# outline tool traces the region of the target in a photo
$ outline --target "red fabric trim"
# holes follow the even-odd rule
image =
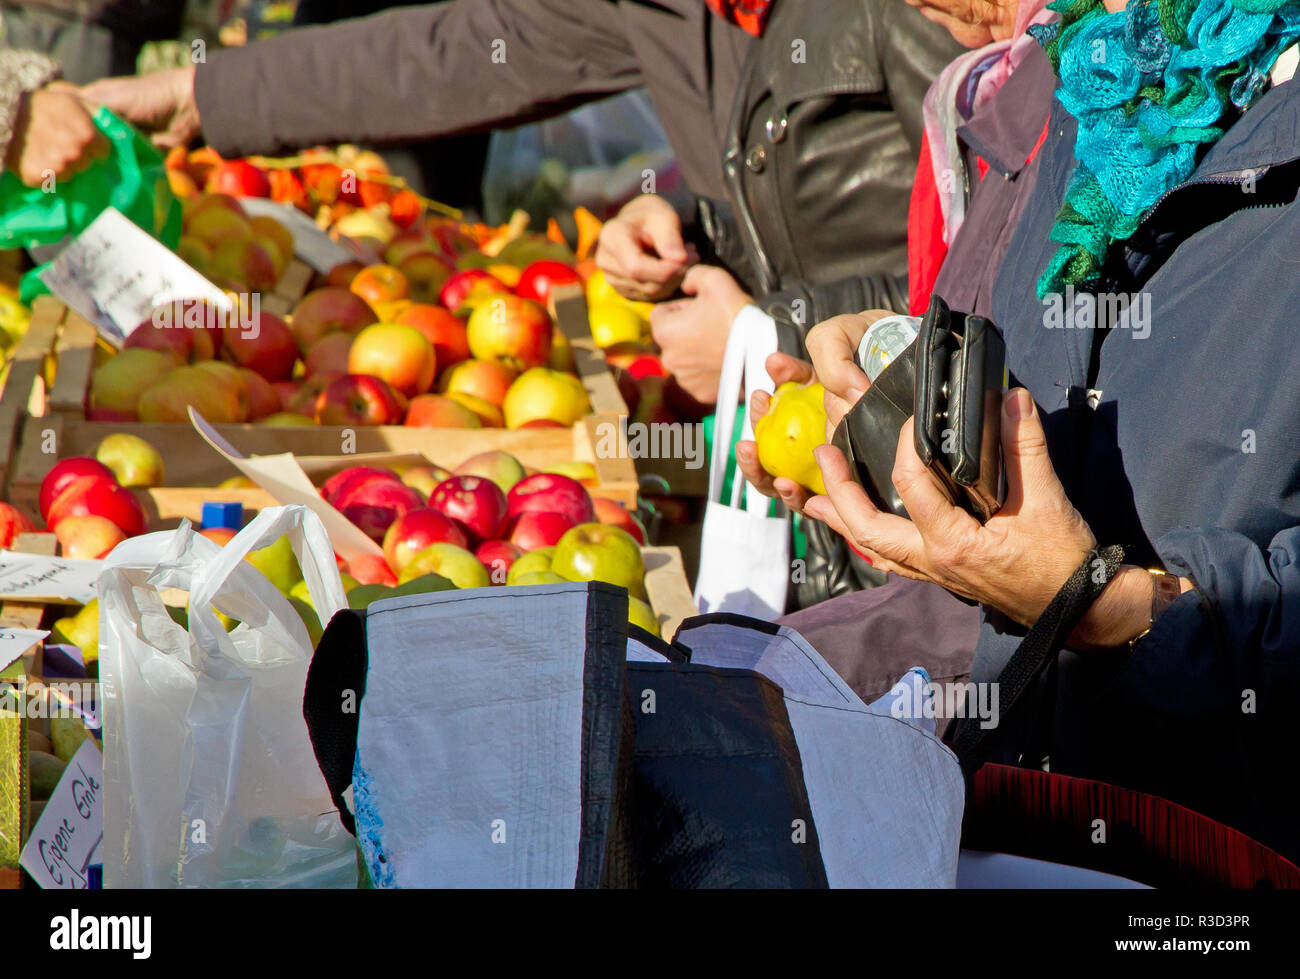
[[[1233,888],[1300,888],[1300,867],[1242,833],[1201,814],[1159,797],[1093,780],[1004,765],[985,764],[977,772],[963,830],[963,845],[1097,870],[1156,886]],[[1106,843],[1093,842],[1097,833],[1104,830]]]
[[[923,132],[920,156],[909,204],[908,233],[909,313],[915,316],[924,315],[940,268],[947,254],[948,246],[944,239],[944,224],[939,195],[932,164],[928,138]]]

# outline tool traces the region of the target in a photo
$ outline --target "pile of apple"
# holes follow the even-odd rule
[[[544,306],[555,284],[581,280],[571,266],[545,259],[516,270],[514,289],[485,269],[455,270],[437,235],[423,225],[389,250],[403,265],[337,266],[323,286],[303,296],[287,320],[260,308],[249,297],[275,280],[293,242],[280,241],[271,219],[248,218],[235,198],[212,192],[190,202],[178,252],[228,291],[236,308],[228,313],[200,300],[184,300],[155,311],[128,336],[122,351],[99,366],[92,375],[86,414],[91,420],[187,423],[190,405],[217,424],[259,421],[275,425],[405,425],[423,427],[569,427],[591,410],[586,388],[573,372],[573,353]]]
[[[450,472],[435,466],[416,467],[401,474],[385,467],[353,466],[332,476],[321,489],[321,496],[382,546],[383,555],[355,558],[341,567],[358,584],[377,588],[352,600],[370,601],[389,594],[388,590],[434,574],[461,588],[600,580],[629,589],[631,622],[657,632],[655,617],[644,601],[644,567],[639,546],[645,542],[645,532],[635,517],[616,501],[591,496],[578,480],[557,472],[526,474],[523,466],[506,452],[494,451],[475,455]]]

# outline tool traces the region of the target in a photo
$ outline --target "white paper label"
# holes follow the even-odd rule
[[[0,672],[6,668],[30,648],[43,641],[50,633],[45,630],[40,630],[9,628],[0,628]]]
[[[69,762],[60,781],[48,801],[21,854],[20,863],[42,888],[87,889],[88,867],[93,864],[103,838],[102,798],[103,792],[102,756],[94,741],[85,741]]]
[[[63,601],[84,604],[96,597],[95,585],[104,561],[89,559],[62,558],[0,550],[0,599],[24,601]]]
[[[43,282],[66,304],[96,326],[109,342],[120,346],[125,339],[158,306],[183,298],[206,299],[229,313],[233,307],[229,297],[189,265],[114,208],[108,208],[64,248],[51,265],[39,275]]]
[[[263,198],[246,198],[239,202],[249,216],[268,216],[280,222],[293,235],[295,255],[318,272],[325,274],[337,265],[354,260],[354,256],[350,251],[323,231],[305,214],[294,206]]]

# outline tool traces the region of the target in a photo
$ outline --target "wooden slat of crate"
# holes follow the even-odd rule
[[[95,350],[98,342],[98,332],[95,326],[73,310],[68,310],[55,346],[57,369],[53,385],[49,393],[48,406],[51,411],[83,418],[90,379],[94,369]]]
[[[18,447],[19,436],[33,401],[44,402],[44,364],[53,347],[65,310],[64,305],[52,297],[45,296],[37,299],[33,305],[31,320],[27,332],[15,348],[3,391],[0,395],[0,485],[8,480]]]
[[[699,614],[686,576],[680,551],[675,547],[643,547],[643,557],[646,569],[645,586],[649,602],[659,621],[662,638],[671,641],[683,619]]]
[[[604,353],[595,343],[590,330],[584,293],[579,285],[556,287],[551,296],[551,303],[557,325],[569,341],[579,376],[583,378],[591,399],[594,413],[627,415],[628,410],[605,360]]]
[[[344,444],[359,454],[378,452],[416,453],[445,468],[453,468],[475,454],[498,449],[514,455],[527,469],[544,470],[569,461],[590,462],[596,470],[598,485],[590,489],[593,495],[615,499],[633,509],[637,502],[636,470],[627,458],[600,458],[595,438],[601,424],[615,425],[618,419],[593,416],[570,429],[432,429],[389,426],[348,428],[328,427],[275,428],[253,424],[215,426],[220,433],[245,455],[269,455],[291,451],[300,456],[339,456],[341,467],[349,464]],[[88,422],[62,415],[26,419],[9,484],[9,501],[30,515],[36,514],[41,480],[59,458],[92,454],[104,436],[116,432],[134,433],[154,445],[165,459],[167,490],[214,486],[239,473],[190,427],[167,424]],[[173,515],[183,498],[185,507],[195,502],[192,496],[175,496],[166,504]],[[43,451],[52,445],[58,448],[56,455]]]
[[[44,603],[24,602],[10,600],[0,603],[0,627],[7,628],[34,629],[39,628],[48,604]],[[24,533],[17,536],[11,549],[18,552],[48,556],[54,556],[56,552],[56,537],[51,533]],[[37,669],[28,671],[37,675],[41,670]]]
[[[261,308],[275,315],[283,317],[290,313],[305,293],[314,273],[313,269],[298,259],[294,259],[289,263],[284,274],[272,292],[262,295]]]

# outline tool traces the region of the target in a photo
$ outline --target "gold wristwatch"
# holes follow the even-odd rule
[[[1147,628],[1128,642],[1131,652],[1137,643],[1150,633],[1157,619],[1182,593],[1181,579],[1176,575],[1171,574],[1162,569],[1147,569],[1153,578],[1153,590],[1149,622]]]

